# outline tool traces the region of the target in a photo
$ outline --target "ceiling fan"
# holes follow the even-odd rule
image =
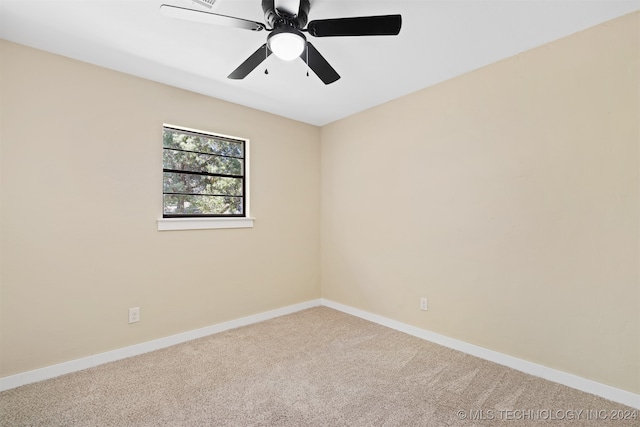
[[[383,36],[399,34],[402,22],[401,15],[391,15],[356,17],[315,20],[307,23],[310,6],[310,0],[262,0],[262,5],[267,25],[257,22],[239,18],[163,4],[160,8],[162,14],[169,17],[256,31],[268,30],[267,42],[260,47],[229,75],[229,79],[243,79],[272,53],[281,59],[288,61],[300,57],[316,75],[327,85],[341,78],[338,74],[305,36],[305,32],[314,37],[365,36]]]

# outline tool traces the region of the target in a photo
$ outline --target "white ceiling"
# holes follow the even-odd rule
[[[272,56],[243,80],[230,80],[225,77],[266,41],[267,32],[257,32],[172,19],[161,16],[158,8],[163,3],[264,22],[260,0],[216,0],[212,10],[187,0],[0,0],[0,36],[5,39],[98,65],[316,125],[322,125],[429,86],[630,12],[640,9],[640,0],[313,0],[308,20],[400,13],[404,22],[399,36],[371,37],[309,38],[342,78],[327,87],[312,73],[307,77],[304,61],[283,62]]]

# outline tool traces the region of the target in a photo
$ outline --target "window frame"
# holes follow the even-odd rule
[[[207,215],[207,214],[188,216],[165,216],[164,209],[164,187],[162,193],[160,216],[157,220],[158,231],[234,228],[253,228],[254,218],[250,216],[250,139],[195,129],[177,125],[163,123],[162,128],[162,133],[166,128],[213,137],[214,138],[228,139],[236,141],[243,142],[244,146],[243,171],[243,214],[233,215]],[[162,169],[161,182],[164,180],[164,162],[161,162]]]

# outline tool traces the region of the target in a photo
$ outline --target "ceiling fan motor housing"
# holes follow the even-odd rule
[[[309,0],[300,0],[300,6],[297,15],[291,15],[282,11],[278,11],[275,9],[274,0],[262,0],[262,6],[265,16],[265,20],[268,25],[275,29],[280,27],[287,26],[297,29],[302,29],[307,23],[308,19],[308,15],[310,8],[310,4]]]

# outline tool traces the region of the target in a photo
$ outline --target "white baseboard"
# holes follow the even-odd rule
[[[364,319],[419,338],[505,366],[582,391],[589,393],[635,408],[640,409],[640,395],[590,380],[541,365],[471,344],[390,319],[326,299],[321,299],[321,305]]]
[[[0,378],[0,391],[78,371],[103,364],[156,350],[217,333],[267,320],[306,309],[322,305],[440,345],[509,367],[514,369],[614,401],[632,407],[640,409],[640,395],[590,380],[574,375],[458,340],[362,310],[326,299],[316,299],[305,302],[202,328],[155,340],[46,367],[6,377]]]
[[[20,386],[97,366],[106,363],[142,354],[206,336],[278,317],[321,305],[321,300],[317,299],[249,316],[210,326],[174,335],[139,344],[78,359],[18,374],[0,378],[0,392]]]

